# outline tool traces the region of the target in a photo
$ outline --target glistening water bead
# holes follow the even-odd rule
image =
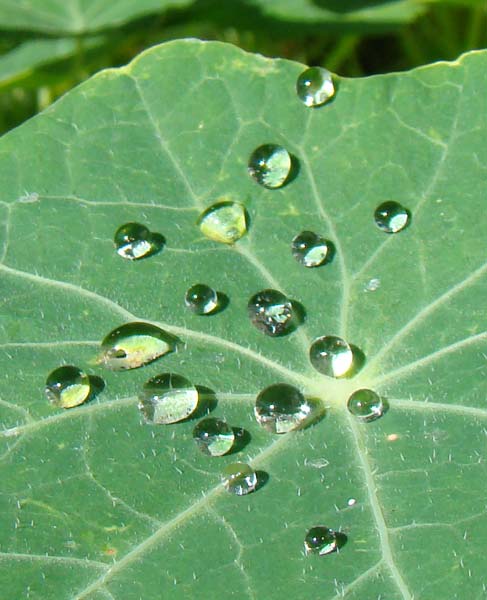
[[[324,336],[315,340],[310,347],[309,353],[310,361],[314,368],[324,375],[337,378],[345,375],[351,368],[353,361],[353,353],[349,344],[341,338],[336,336]]]
[[[296,89],[299,98],[307,107],[315,107],[320,106],[327,102],[335,93],[335,89],[331,73],[327,70],[321,67],[310,67],[300,74],[297,80]]]
[[[281,187],[286,181],[290,173],[292,164],[289,152],[282,146],[271,144],[266,144],[259,147],[251,154],[248,165],[248,170],[250,175],[256,182],[265,187],[272,189]]]
[[[45,392],[48,399],[53,406],[65,408],[71,408],[79,405],[86,401],[90,393],[90,383],[89,376],[77,367],[68,365],[57,368],[48,375],[45,386]]]
[[[169,373],[165,373],[156,376],[147,381],[144,385],[139,397],[139,408],[148,424],[168,424],[180,421],[191,415],[197,407],[198,403],[198,392],[195,386],[188,380],[180,375]]]
[[[247,464],[243,463],[234,463],[229,465],[223,470],[222,477],[222,482],[226,490],[230,493],[240,496],[246,495],[252,492],[256,489],[258,481],[256,472]]]
[[[185,295],[185,304],[192,312],[198,315],[207,315],[213,312],[218,307],[218,296],[216,291],[212,288],[204,284],[195,284],[188,289]]]
[[[401,231],[408,225],[409,219],[409,211],[400,204],[393,201],[388,201],[379,205],[376,209],[374,215],[376,225],[383,231],[387,233],[396,233]]]
[[[368,422],[375,420],[381,417],[387,409],[387,404],[375,391],[368,389],[359,389],[350,396],[347,403],[347,407],[350,413],[356,417],[359,421]]]
[[[319,235],[310,231],[303,231],[292,239],[291,247],[292,255],[298,262],[306,267],[316,267],[325,263],[329,255],[330,250],[330,246],[329,242]]]
[[[125,259],[134,260],[140,259],[150,255],[159,250],[163,243],[162,235],[152,234],[146,226],[138,223],[131,222],[123,225],[116,231],[114,238],[114,242],[117,253]]]
[[[248,314],[251,322],[257,329],[270,336],[278,336],[284,334],[290,329],[293,314],[292,309],[292,304],[286,296],[277,290],[267,289],[258,293],[251,297],[248,303]]]
[[[308,530],[305,537],[304,546],[306,554],[317,554],[321,556],[324,555],[329,554],[337,550],[338,546],[337,534],[333,530],[323,526],[317,526]]]
[[[221,201],[212,205],[203,212],[197,220],[197,224],[204,235],[208,238],[215,241],[228,244],[233,244],[243,236],[247,230],[246,214],[245,209],[240,203],[229,201]]]
[[[271,433],[282,434],[298,428],[303,425],[310,415],[311,411],[311,406],[306,400],[302,393],[296,388],[287,384],[281,383],[269,386],[260,392],[256,400],[254,411],[255,416],[258,423]]]
[[[193,431],[193,438],[202,452],[211,456],[222,456],[230,451],[235,441],[235,436],[233,430],[224,420],[210,417],[204,419],[197,424]]]

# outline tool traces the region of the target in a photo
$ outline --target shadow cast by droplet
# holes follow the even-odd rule
[[[285,187],[294,181],[300,173],[301,167],[299,159],[293,154],[290,154],[291,165],[289,173],[286,179],[281,187],[281,189]]]
[[[334,259],[336,255],[336,248],[335,244],[331,241],[330,240],[326,240],[326,242],[328,249],[325,259],[319,266],[322,266],[330,264]]]
[[[155,255],[161,252],[164,248],[166,244],[166,239],[163,235],[156,232],[151,232],[149,240],[151,244],[151,248],[149,252],[142,257],[141,258],[142,260]]]
[[[198,392],[198,403],[197,407],[193,413],[189,416],[188,421],[197,420],[203,418],[207,416],[216,408],[217,404],[217,400],[215,392],[211,389],[205,386],[195,385]]]
[[[341,549],[342,548],[343,548],[348,541],[348,537],[345,533],[341,532],[335,532],[336,540],[336,547],[335,552],[339,553]]]
[[[89,375],[90,392],[87,399],[85,403],[91,402],[98,397],[98,395],[102,393],[106,386],[105,381],[101,377],[94,375]]]
[[[366,359],[364,352],[354,344],[350,344],[350,348],[353,356],[351,368],[343,376],[344,379],[348,379],[352,378],[360,372],[365,365]]]
[[[261,470],[257,470],[256,472],[257,482],[254,492],[257,492],[267,484],[269,480],[269,474],[266,472]]]
[[[316,425],[322,421],[326,416],[326,410],[322,402],[319,398],[311,397],[306,397],[306,402],[310,405],[311,409],[310,413],[308,417],[302,424],[299,428],[301,430],[310,428]]]
[[[217,291],[217,305],[209,314],[204,316],[212,316],[220,313],[224,311],[228,306],[230,302],[229,298],[225,293]]]
[[[235,439],[231,449],[227,454],[230,455],[235,454],[241,451],[250,443],[251,439],[251,435],[246,429],[237,427],[231,427],[235,437]]]

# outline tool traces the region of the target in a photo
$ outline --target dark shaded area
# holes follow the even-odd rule
[[[155,232],[151,232],[150,235],[149,241],[151,244],[151,250],[142,258],[146,258],[152,256],[161,252],[166,244],[166,238],[162,234]]]
[[[269,479],[270,478],[268,473],[264,471],[260,470],[256,471],[257,482],[254,492],[258,491],[262,488],[268,483]]]
[[[352,350],[353,358],[352,365],[348,372],[342,378],[352,378],[360,372],[364,366],[366,361],[366,357],[364,353],[360,348],[353,344],[350,344],[351,352]]]
[[[311,411],[309,416],[303,423],[299,429],[307,429],[314,426],[322,421],[326,416],[326,412],[322,402],[319,398],[311,397],[306,397],[306,402],[311,406]]]
[[[293,316],[291,322],[290,329],[285,333],[290,333],[296,330],[299,326],[303,325],[306,320],[307,315],[306,310],[303,304],[295,299],[290,300],[292,306],[292,310]]]
[[[348,541],[348,537],[345,533],[341,532],[335,532],[337,546],[335,552],[339,552],[347,542]]]
[[[223,292],[217,291],[217,304],[214,310],[209,313],[207,314],[209,315],[201,315],[204,316],[210,316],[218,314],[224,311],[228,306],[230,302],[230,301],[229,297],[224,293]]]
[[[342,14],[364,9],[371,8],[386,4],[391,4],[391,0],[312,0],[313,4],[328,11]]]
[[[301,168],[299,159],[295,155],[291,153],[290,155],[291,161],[291,166],[289,174],[281,188],[285,187],[291,183],[296,179],[300,172]]]
[[[251,435],[246,429],[237,427],[232,427],[233,432],[235,437],[234,443],[231,449],[227,454],[232,455],[230,454],[235,454],[243,450],[251,441]]]
[[[195,385],[198,392],[198,404],[196,410],[185,420],[195,420],[203,418],[210,414],[217,406],[217,400],[215,392],[211,389],[205,386]]]
[[[94,375],[89,375],[90,392],[86,401],[84,402],[90,402],[97,398],[98,395],[105,389],[106,385],[105,381],[101,377]]]

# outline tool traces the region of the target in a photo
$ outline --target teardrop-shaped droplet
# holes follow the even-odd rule
[[[306,554],[317,554],[321,556],[324,555],[329,554],[337,550],[338,546],[338,541],[336,532],[324,526],[316,526],[308,530],[305,537],[304,546]]]
[[[281,187],[286,181],[290,173],[292,164],[290,154],[284,147],[273,144],[266,144],[259,147],[251,154],[248,165],[248,170],[250,175],[256,182],[265,187],[273,189]]]
[[[200,216],[197,222],[200,229],[205,236],[215,241],[228,244],[233,244],[243,236],[247,230],[247,225],[245,208],[240,203],[229,201],[223,201],[215,204],[206,209]]]
[[[287,297],[279,291],[271,289],[266,289],[252,296],[248,303],[248,312],[250,320],[255,327],[269,336],[277,336],[282,335],[291,329],[293,313],[291,303]]]
[[[335,89],[331,73],[327,70],[321,67],[310,67],[300,74],[297,80],[296,88],[298,97],[306,106],[311,107],[321,106],[329,100],[335,93]]]
[[[329,242],[319,235],[310,231],[303,231],[294,238],[291,245],[292,253],[295,259],[300,263],[306,267],[316,267],[325,263],[329,257],[331,246]]]
[[[349,344],[341,338],[336,336],[324,336],[315,340],[310,347],[309,355],[311,363],[316,370],[325,375],[336,378],[344,376],[351,368],[353,361],[353,353]]]
[[[151,233],[147,227],[139,223],[131,222],[120,226],[114,235],[114,242],[117,253],[122,257],[131,260],[135,260],[143,258],[153,254],[163,246],[164,239],[161,235]]]
[[[147,423],[156,424],[168,424],[177,422],[185,419],[191,415],[196,409],[198,404],[198,392],[196,388],[189,380],[182,376],[171,373],[163,373],[148,380],[144,385],[139,397],[139,408],[143,415]]]
[[[387,410],[387,404],[375,391],[368,389],[359,389],[351,394],[348,400],[347,405],[349,412],[362,422],[369,422],[380,418]]]
[[[176,342],[175,338],[165,331],[151,324],[142,322],[135,322],[125,324],[111,331],[102,341],[102,353],[97,362],[112,370],[122,370],[140,367],[173,350]]]
[[[255,417],[259,424],[272,433],[282,434],[301,427],[306,421],[310,415],[312,408],[303,395],[298,389],[288,384],[281,383],[269,386],[260,392],[256,400],[254,411]]]
[[[210,417],[204,419],[197,424],[193,431],[193,437],[201,451],[210,456],[222,456],[230,451],[235,441],[235,436],[233,430],[224,420]]]
[[[90,393],[90,383],[89,376],[75,366],[66,365],[53,370],[47,377],[45,388],[45,392],[50,403],[56,407],[71,408],[79,405],[86,401]]]
[[[218,307],[218,294],[214,289],[204,284],[195,284],[188,289],[185,295],[185,304],[193,313],[200,315],[207,315],[213,312]]]
[[[409,211],[400,204],[393,201],[387,201],[378,206],[375,211],[374,216],[376,225],[383,231],[387,233],[396,233],[404,229],[408,225],[409,219]]]
[[[248,464],[242,463],[234,463],[229,465],[223,470],[222,477],[222,483],[227,491],[238,496],[247,495],[255,490],[258,482],[257,474]]]

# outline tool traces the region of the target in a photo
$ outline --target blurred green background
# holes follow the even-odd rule
[[[250,51],[273,57],[282,57],[314,65],[321,65],[343,76],[358,76],[402,70],[440,60],[450,60],[469,50],[487,46],[487,0],[11,0],[0,0],[0,134],[12,129],[47,106],[62,94],[100,69],[125,64],[145,48],[175,38],[191,37],[228,42]]]

